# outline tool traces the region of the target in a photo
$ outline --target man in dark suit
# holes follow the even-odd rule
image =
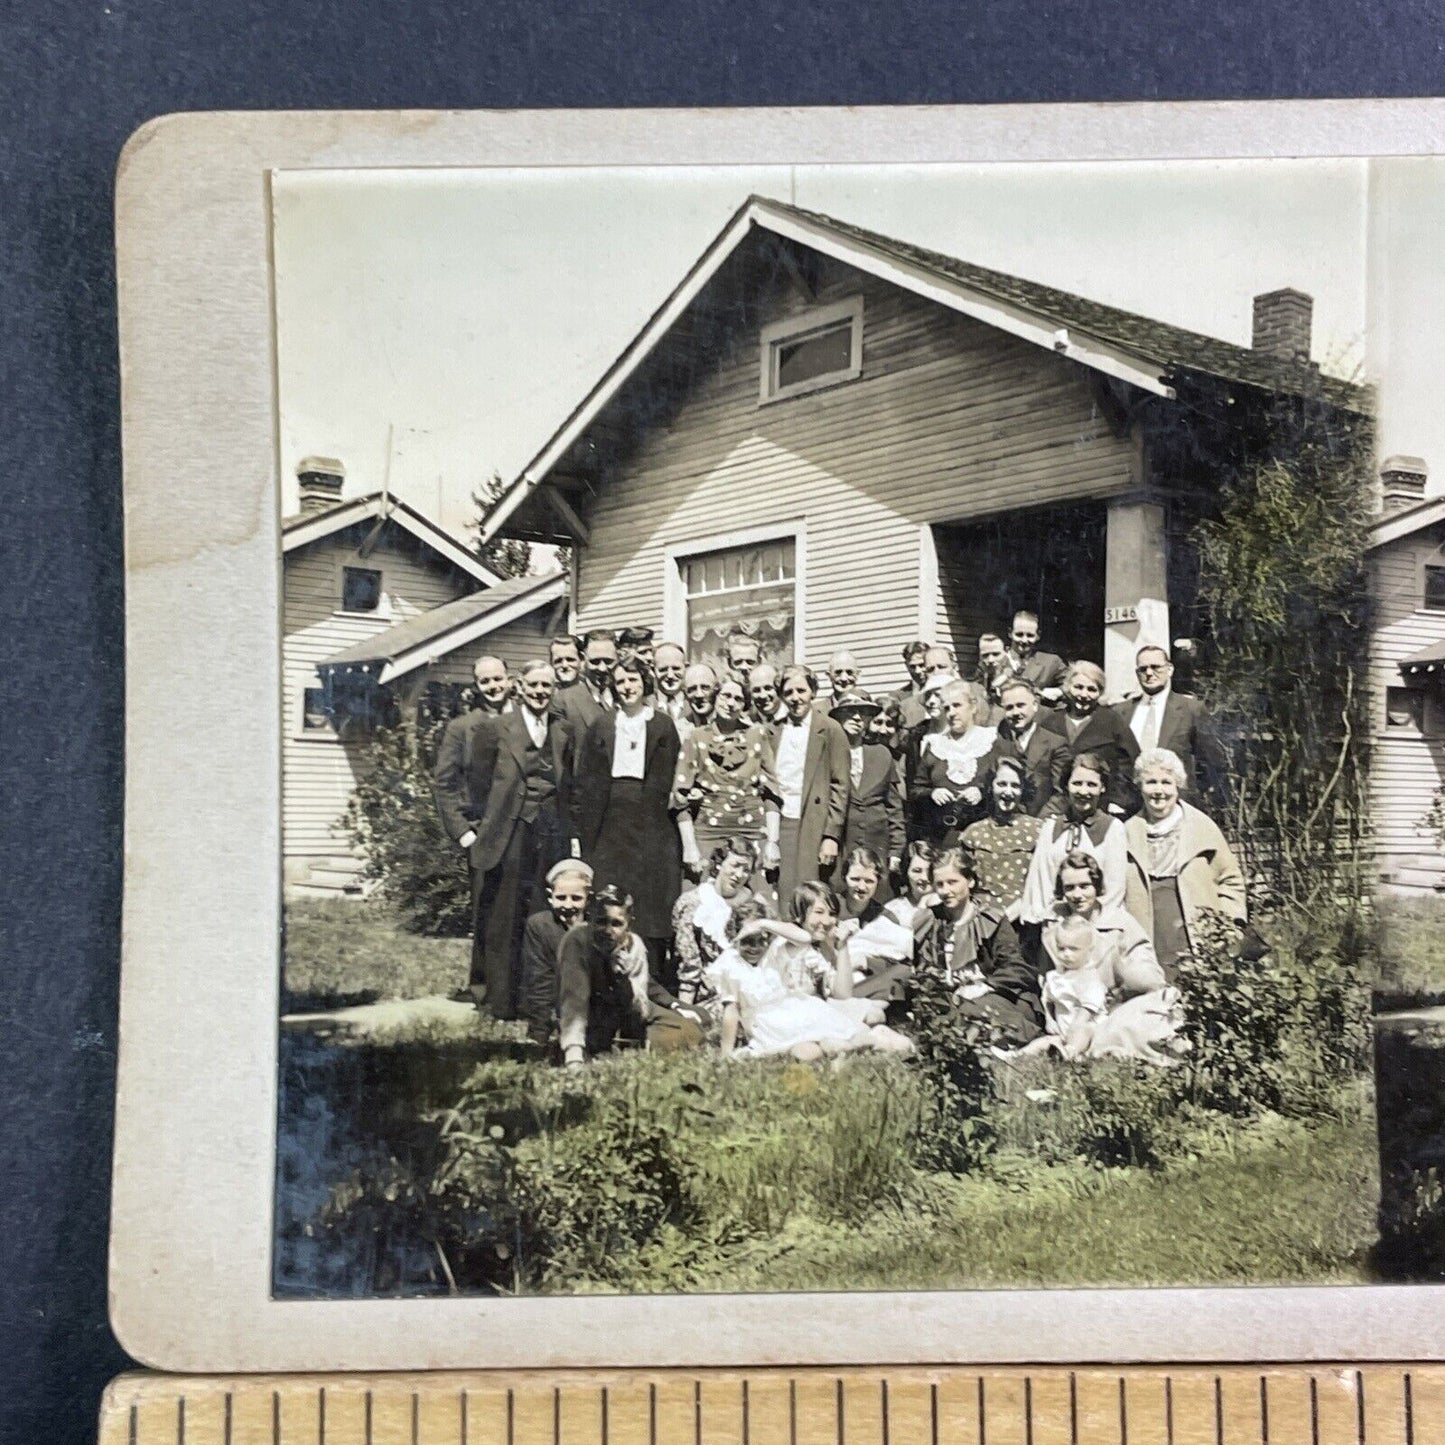
[[[613,632],[603,629],[593,629],[582,638],[582,671],[578,682],[556,691],[552,709],[568,722],[579,740],[586,728],[615,707],[611,689],[612,670],[618,659],[618,645]]]
[[[1190,782],[1184,793],[1184,799],[1218,815],[1228,804],[1228,757],[1210,713],[1200,699],[1172,691],[1173,666],[1169,651],[1159,644],[1146,644],[1137,650],[1135,671],[1141,691],[1115,706],[1115,711],[1137,740],[1141,752],[1155,747],[1172,751],[1181,759]]]
[[[451,719],[442,734],[433,771],[433,791],[442,828],[452,842],[467,847],[460,840],[473,834],[479,811],[474,807],[467,778],[467,763],[472,737],[478,724],[485,718],[499,715],[510,710],[510,681],[504,664],[495,657],[484,655],[474,663],[475,703],[472,709]]]
[[[1032,683],[1045,704],[1051,707],[1060,705],[1066,668],[1064,660],[1055,654],[1038,650],[1040,628],[1038,616],[1030,611],[1022,610],[1015,614],[1011,622],[1010,645],[1005,654],[1005,663],[1013,674]]]
[[[573,733],[569,723],[551,713],[555,677],[549,663],[530,663],[521,675],[520,704],[513,712],[481,720],[472,727],[467,745],[466,789],[473,818],[471,827],[456,840],[468,849],[473,885],[473,945],[470,988],[474,1000],[499,1020],[516,1017],[521,935],[527,916],[541,906],[544,877],[555,862],[577,851],[572,801]]]
[[[1003,683],[999,698],[1003,719],[998,726],[998,737],[985,765],[990,774],[1000,758],[1015,759],[1022,764],[1028,784],[1025,811],[1036,817],[1058,809],[1050,805],[1062,798],[1063,774],[1071,755],[1066,739],[1039,725],[1040,699],[1034,685],[1020,677]]]
[[[774,730],[776,774],[781,800],[780,839],[775,857],[771,843],[764,861],[779,868],[778,898],[780,913],[786,916],[793,888],[801,881],[832,879],[845,829],[850,782],[848,740],[839,724],[815,709],[816,679],[806,667],[794,664],[783,670],[781,691],[788,717]]]

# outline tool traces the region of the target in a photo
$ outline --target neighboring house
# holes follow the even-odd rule
[[[1349,425],[1368,425],[1369,391],[1324,375],[1309,361],[1312,300],[1288,288],[1254,299],[1254,348],[1237,346],[948,257],[781,203],[754,198],[745,204],[647,325],[495,505],[482,531],[574,547],[573,601],[578,627],[648,625],[704,656],[717,654],[730,627],[754,633],[774,659],[822,659],[845,644],[857,655],[868,688],[903,682],[899,648],[913,637],[948,640],[971,663],[980,631],[1000,629],[1020,606],[1039,612],[1045,649],[1104,663],[1115,695],[1132,684],[1135,646],[1195,631],[1197,566],[1188,538],[1196,519],[1215,505],[1220,481],[1263,438],[1268,410],[1282,399]]]
[[[1375,610],[1372,656],[1374,737],[1371,769],[1372,815],[1382,880],[1398,887],[1445,889],[1445,860],[1438,838],[1423,822],[1438,790],[1445,784],[1445,496],[1424,501],[1425,465],[1416,458],[1392,457],[1382,467],[1384,514],[1372,529],[1369,559]]]
[[[566,580],[563,573],[501,581],[457,539],[402,501],[374,494],[341,501],[341,465],[310,458],[301,469],[301,512],[281,523],[284,564],[283,651],[283,848],[285,881],[292,886],[352,889],[360,866],[337,827],[356,782],[364,743],[376,721],[413,710],[428,686],[466,685],[477,657],[492,652],[514,666],[546,652],[546,639],[566,621]]]

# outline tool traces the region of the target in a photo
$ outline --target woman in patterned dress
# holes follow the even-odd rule
[[[681,749],[674,780],[672,803],[682,841],[684,867],[696,877],[703,872],[704,861],[714,848],[734,838],[749,839],[761,854],[765,843],[778,839],[779,799],[774,773],[774,750],[770,731],[747,715],[747,693],[741,682],[729,676],[719,685],[712,720],[694,729]]]
[[[965,828],[960,842],[972,853],[979,871],[980,890],[1002,907],[1011,922],[1017,922],[1026,879],[1041,826],[1040,821],[1026,812],[1028,781],[1023,765],[1010,757],[999,758],[988,784],[990,815]]]

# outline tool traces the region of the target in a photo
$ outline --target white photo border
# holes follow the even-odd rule
[[[158,118],[131,138],[118,166],[117,213],[127,568],[126,853],[121,1027],[110,1270],[111,1320],[125,1348],[150,1366],[185,1371],[931,1363],[1044,1363],[1445,1359],[1445,1287],[1402,1286],[297,1301],[271,1298],[281,901],[281,713],[278,431],[268,175],[275,170],[354,168],[915,163],[1431,156],[1445,151],[1445,100],[760,110],[197,114]]]

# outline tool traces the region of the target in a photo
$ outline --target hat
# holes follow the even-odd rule
[[[850,689],[834,698],[829,715],[835,717],[844,712],[862,713],[868,716],[875,716],[883,710],[881,705],[873,700],[870,694],[862,689]]]
[[[617,637],[617,642],[620,647],[635,647],[642,646],[652,643],[654,636],[654,629],[642,627],[628,627],[621,630]]]
[[[546,884],[551,885],[557,879],[568,874],[576,874],[584,876],[590,886],[595,876],[592,866],[579,858],[565,858],[552,866],[545,875]]]

